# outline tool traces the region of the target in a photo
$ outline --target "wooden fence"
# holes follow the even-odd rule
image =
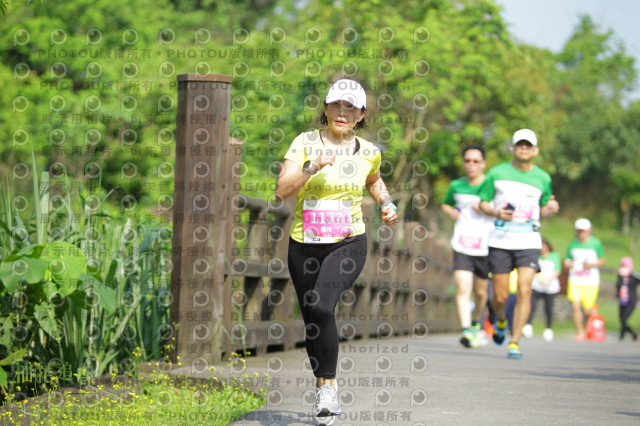
[[[336,311],[339,333],[342,339],[364,339],[397,335],[410,335],[418,340],[433,331],[449,331],[459,328],[453,297],[449,292],[452,276],[451,252],[446,244],[430,238],[427,228],[416,222],[408,222],[391,228],[380,224],[379,214],[372,199],[363,199],[363,219],[367,225],[368,254],[364,269],[350,290],[343,294]],[[290,228],[293,212],[293,204],[271,205],[265,201],[236,194],[236,201],[249,212],[249,223],[235,228],[241,239],[241,248],[236,247],[231,265],[233,288],[231,298],[233,313],[224,328],[231,331],[226,351],[249,351],[257,355],[277,350],[287,350],[304,344],[304,325],[297,308],[297,299],[289,276],[286,262]],[[399,231],[403,232],[405,244],[398,244]]]
[[[231,352],[247,350],[255,354],[291,349],[304,344],[304,327],[287,267],[289,230],[293,217],[293,200],[283,203],[273,204],[237,193],[242,166],[242,141],[229,138],[229,120],[230,76],[214,74],[183,74],[178,76],[178,107],[174,218],[171,322],[177,326],[175,330],[176,346],[173,357],[200,370],[209,363],[218,362],[230,356]],[[446,242],[432,237],[424,225],[415,222],[401,223],[391,228],[382,225],[373,200],[364,198],[362,205],[368,244],[368,254],[365,267],[353,287],[343,295],[336,309],[340,336],[345,339],[365,339],[408,334],[418,339],[433,331],[449,331],[459,328],[453,294],[449,293],[452,276],[451,254]]]

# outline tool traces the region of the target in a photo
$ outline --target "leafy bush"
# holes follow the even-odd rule
[[[70,369],[75,372],[81,369],[91,376],[130,369],[134,348],[144,348],[142,359],[158,359],[164,355],[163,342],[169,343],[174,331],[168,322],[171,299],[169,287],[171,228],[160,223],[141,222],[129,217],[114,218],[101,208],[109,193],[101,199],[94,195],[83,196],[71,193],[68,188],[50,198],[48,173],[44,172],[40,183],[34,178],[34,211],[25,224],[9,202],[10,194],[3,187],[3,208],[0,224],[0,359],[9,357],[12,363],[22,358],[26,361]],[[78,200],[83,213],[74,214],[73,199]],[[7,372],[0,373],[0,385],[7,387]]]

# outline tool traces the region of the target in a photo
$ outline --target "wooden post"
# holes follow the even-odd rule
[[[228,153],[227,163],[230,176],[231,191],[229,191],[229,201],[227,207],[227,213],[230,217],[227,221],[228,236],[227,241],[227,255],[230,262],[225,267],[227,275],[225,279],[223,294],[223,326],[228,332],[231,337],[225,339],[221,349],[223,358],[229,359],[231,354],[234,349],[232,345],[232,329],[234,320],[232,315],[236,314],[233,309],[232,299],[232,295],[234,291],[240,288],[240,277],[233,274],[232,259],[236,257],[236,240],[240,214],[236,205],[240,200],[239,194],[240,182],[240,178],[242,167],[242,158],[243,140],[236,138],[231,138]]]
[[[173,232],[173,266],[171,289],[173,300],[170,315],[171,325],[176,326],[173,362],[179,357],[184,366],[191,366],[198,371],[205,371],[209,363],[219,361],[225,346],[225,337],[222,329],[224,305],[224,284],[225,260],[232,255],[226,252],[228,247],[226,226],[230,191],[228,161],[231,76],[219,74],[178,74],[178,92]]]

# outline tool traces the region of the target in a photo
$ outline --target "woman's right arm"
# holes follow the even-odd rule
[[[317,158],[310,163],[311,173],[305,172],[302,167],[292,160],[284,159],[283,168],[279,176],[275,195],[277,199],[281,201],[292,196],[297,194],[304,185],[311,177],[314,174],[318,172],[327,165],[333,165],[336,158],[335,154],[325,151]]]
[[[281,201],[297,194],[304,185],[312,176],[320,171],[326,165],[332,166],[336,159],[336,155],[328,151],[323,151],[320,156],[310,163],[311,173],[302,170],[302,167],[298,165],[295,161],[285,159],[282,167],[282,171],[278,179],[278,185],[276,191],[276,199]]]
[[[285,159],[283,165],[283,169],[280,174],[278,179],[276,192],[275,194],[277,199],[281,201],[292,196],[297,194],[299,191],[309,179],[311,175],[303,171],[302,167],[292,160]],[[316,169],[318,168],[317,164],[312,166]]]

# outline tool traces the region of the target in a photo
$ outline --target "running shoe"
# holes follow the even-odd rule
[[[508,351],[507,356],[508,358],[519,359],[523,358],[523,354],[522,353],[519,349],[519,344],[514,342],[510,342],[508,346]]]
[[[533,328],[531,324],[525,324],[525,325],[522,329],[522,334],[525,338],[529,339],[533,337]]]
[[[554,333],[552,329],[548,328],[546,328],[543,332],[543,337],[545,341],[552,341],[554,338]]]
[[[323,417],[334,416],[342,414],[337,395],[337,390],[333,387],[327,384],[325,384],[316,389],[316,399],[313,408],[313,415],[316,417]]]
[[[477,323],[472,324],[471,328],[472,338],[472,342],[471,348],[476,348],[480,346],[480,335],[481,327],[480,323],[475,322]]]
[[[324,417],[318,417],[312,414],[313,420],[315,425],[318,426],[329,426],[333,424],[335,420],[336,417],[332,416]]]
[[[335,416],[323,416],[321,417],[317,416],[317,408],[319,404],[319,400],[320,388],[316,387],[316,398],[314,401],[311,416],[315,425],[318,426],[329,426],[333,424],[335,420]]]
[[[504,342],[506,333],[507,325],[507,319],[501,321],[497,320],[493,327],[493,338],[494,342],[498,345],[502,345]]]
[[[488,335],[485,331],[484,329],[481,329],[479,333],[479,339],[478,337],[479,346],[485,346],[489,344],[489,339]]]
[[[464,328],[462,332],[462,335],[460,339],[460,343],[464,346],[468,348],[472,347],[473,340],[473,336],[472,331],[468,328]]]

